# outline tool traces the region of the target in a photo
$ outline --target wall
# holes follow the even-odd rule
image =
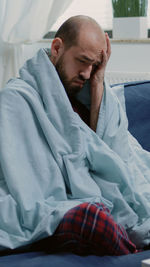
[[[109,83],[114,83],[127,81],[136,80],[150,79],[150,39],[147,39],[143,40],[111,40],[111,44],[112,52],[110,59],[107,66],[106,72],[106,76]],[[32,56],[39,48],[44,47],[50,47],[50,40],[45,40],[40,42],[36,44],[28,45],[24,45],[24,61],[28,58]]]
[[[150,39],[145,39],[147,40],[135,41],[111,41],[112,53],[108,66],[108,70],[115,71],[142,72],[150,72]]]

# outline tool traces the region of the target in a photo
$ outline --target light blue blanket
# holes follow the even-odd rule
[[[150,217],[150,154],[142,149],[138,143],[127,131],[128,124],[123,106],[123,97],[121,105],[116,95],[123,95],[123,88],[110,89],[109,85],[105,87],[97,128],[97,133],[93,132],[80,118],[73,110],[55,69],[43,48],[32,59],[28,61],[20,71],[20,78],[10,80],[0,95],[0,210],[0,248],[14,248],[31,243],[36,240],[52,235],[63,216],[69,209],[85,201],[96,202],[103,202],[110,210],[116,221],[124,225],[133,241],[142,246],[149,243]],[[89,89],[87,84],[79,96],[80,101],[89,106]]]

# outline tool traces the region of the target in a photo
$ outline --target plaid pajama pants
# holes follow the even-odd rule
[[[52,241],[53,247],[57,247],[57,251],[70,251],[79,255],[93,254],[98,255],[121,255],[138,252],[135,245],[130,241],[126,232],[124,228],[120,225],[115,222],[108,208],[107,208],[101,203],[83,203],[71,209],[65,214],[63,218],[52,237]]]

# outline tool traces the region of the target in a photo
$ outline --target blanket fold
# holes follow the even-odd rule
[[[127,131],[127,118],[117,97],[106,84],[96,133],[89,128],[73,110],[61,81],[45,50],[41,49],[32,59],[28,60],[20,71],[20,78],[11,80],[7,83],[6,87],[0,94],[0,208],[0,249],[13,248],[25,245],[53,234],[64,215],[69,209],[84,202],[103,202],[110,210],[115,220],[126,228],[130,230],[131,236],[137,225],[141,226],[150,216],[150,200],[148,192],[150,192],[150,156]],[[89,108],[89,90],[88,82],[82,92],[77,98]],[[144,246],[144,239],[150,227],[146,228],[139,246]]]

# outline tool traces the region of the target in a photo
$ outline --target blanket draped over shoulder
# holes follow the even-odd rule
[[[86,201],[91,202],[102,202],[108,207],[117,223],[121,223],[128,232],[133,242],[142,247],[150,242],[150,154],[142,149],[135,139],[127,132],[128,124],[125,112],[116,95],[106,84],[100,111],[96,133],[87,126],[73,110],[64,88],[54,67],[49,59],[45,50],[41,49],[32,59],[28,60],[20,71],[20,78],[11,79],[0,94],[0,249],[15,248],[52,235],[66,212],[73,207]],[[88,107],[89,89],[88,83],[77,98]]]

